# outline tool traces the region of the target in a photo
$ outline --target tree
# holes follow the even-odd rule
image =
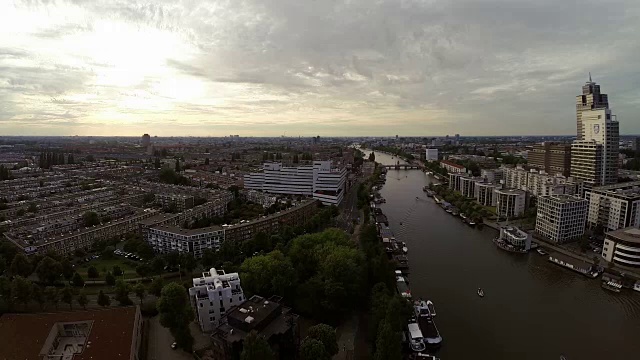
[[[302,342],[300,346],[300,360],[327,360],[331,359],[331,358],[326,351],[324,346],[322,342],[316,339],[310,338],[305,338]]]
[[[36,213],[38,211],[38,207],[36,203],[30,203],[27,209],[27,212],[34,213]]]
[[[31,298],[39,305],[41,310],[44,308],[44,304],[46,303],[46,299],[43,287],[34,284],[32,288]]]
[[[73,286],[80,287],[84,286],[84,282],[85,283],[82,277],[79,273],[75,272],[73,276],[72,281]]]
[[[163,257],[159,256],[156,257],[155,256],[151,262],[151,268],[152,272],[156,274],[161,274],[164,270],[165,265],[166,267],[166,263]]]
[[[53,304],[55,307],[57,309],[60,298],[59,297],[59,292],[57,288],[52,286],[47,286],[44,291],[45,295],[45,297],[49,303]]]
[[[298,154],[294,154],[292,162],[295,164],[298,164],[299,163],[299,159]]]
[[[145,296],[146,290],[145,285],[140,282],[135,285],[133,290],[136,295],[140,300],[140,305],[142,305],[143,300]]]
[[[89,227],[100,224],[100,220],[98,215],[97,213],[92,211],[88,211],[83,214],[83,223],[85,227]]]
[[[285,296],[294,288],[297,283],[297,274],[290,260],[279,251],[274,251],[268,254],[256,256],[245,259],[241,266],[241,271],[243,283],[243,287],[251,293],[265,295],[265,296],[274,295]]]
[[[88,155],[85,157],[86,161],[90,162],[94,162],[95,161],[95,157],[92,155]]]
[[[181,171],[181,169],[179,159],[176,159],[175,166],[175,172],[177,173]]]
[[[181,267],[185,270],[190,274],[191,274],[197,265],[197,262],[193,255],[189,253],[185,253],[180,256],[180,263]]]
[[[153,258],[154,254],[154,251],[152,246],[148,243],[141,240],[139,245],[137,247],[136,251],[139,256],[144,259],[149,259]]]
[[[374,355],[374,360],[402,360],[402,355],[401,342],[397,332],[394,332],[390,324],[386,320],[381,323],[377,336],[376,345],[376,351]]]
[[[115,265],[113,267],[113,275],[116,276],[122,276],[123,274],[123,272],[119,266]]]
[[[73,299],[74,295],[73,288],[72,288],[67,284],[60,292],[61,300],[65,303],[69,304],[71,311],[72,307]]]
[[[159,297],[161,294],[162,289],[164,285],[164,281],[162,277],[157,277],[155,278],[154,278],[149,287],[149,292],[157,297]]]
[[[336,332],[334,328],[328,325],[324,324],[320,324],[313,326],[308,329],[308,337],[310,338],[319,340],[323,345],[325,350],[330,357],[338,353],[338,346],[336,336]]]
[[[97,302],[100,306],[105,307],[109,306],[111,301],[109,296],[105,294],[104,293],[101,289],[98,296]]]
[[[201,258],[201,262],[204,268],[207,269],[213,267],[218,263],[219,259],[218,255],[216,251],[212,249],[205,249]]]
[[[148,264],[144,263],[139,265],[136,267],[136,272],[140,277],[145,278],[151,274],[151,268]]]
[[[274,355],[272,350],[268,343],[262,336],[258,336],[255,331],[251,331],[244,340],[243,345],[243,349],[239,359],[244,360],[270,360],[274,359]]]
[[[55,260],[48,256],[45,256],[38,264],[35,271],[40,281],[46,284],[53,284],[59,279],[63,272],[63,268],[61,263]]]
[[[116,278],[114,276],[111,272],[107,272],[106,276],[105,277],[105,281],[107,285],[114,286],[116,282]]]
[[[119,305],[124,306],[132,305],[133,303],[129,297],[129,294],[131,290],[131,286],[122,280],[117,280],[115,288],[115,300],[119,302]]]
[[[154,166],[157,170],[158,169],[161,167],[161,163],[159,158],[157,157],[156,156],[154,162]]]
[[[163,326],[169,329],[176,340],[178,347],[185,349],[190,352],[193,345],[193,338],[190,333],[189,328],[189,324],[193,317],[193,312],[191,308],[186,289],[177,283],[170,283],[163,288],[159,299],[157,303],[157,307],[160,314],[160,321]]]
[[[32,272],[32,268],[31,264],[27,258],[23,253],[19,253],[14,257],[10,267],[10,271],[13,276],[17,276],[28,277]]]
[[[88,299],[86,295],[83,290],[80,290],[80,291],[76,299],[79,305],[84,309],[86,309],[86,305],[88,304]]]
[[[29,280],[21,276],[16,276],[13,280],[11,286],[11,292],[12,296],[16,299],[18,303],[22,303],[25,307],[31,298],[33,285]]]
[[[210,163],[210,161],[208,157],[206,159],[205,157],[204,165],[209,165]]]
[[[94,279],[100,277],[99,272],[96,268],[96,267],[92,265],[87,270],[87,274],[90,279]]]
[[[62,267],[62,273],[64,278],[68,280],[71,280],[75,273],[76,273],[71,263],[68,259],[65,258],[60,262]]]

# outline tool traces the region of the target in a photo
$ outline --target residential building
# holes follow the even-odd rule
[[[197,258],[202,257],[204,250],[209,249],[218,251],[224,240],[224,231],[222,227],[218,226],[214,226],[197,229],[185,229],[171,225],[160,225],[148,228],[148,234],[147,241],[157,253],[167,253],[174,252],[190,254]]]
[[[481,182],[483,179],[479,177],[463,176],[459,178],[460,180],[460,193],[464,196],[470,198],[475,198],[475,186],[477,182]]]
[[[586,188],[603,185],[603,146],[593,141],[575,141],[572,143],[571,160],[571,169],[570,171],[571,177],[583,182]]]
[[[246,200],[260,205],[264,208],[267,208],[273,205],[277,202],[277,197],[271,194],[265,193],[255,190],[249,190],[245,192]]]
[[[585,195],[589,205],[587,221],[590,227],[594,228],[600,226],[606,231],[612,231],[629,227],[640,227],[640,181],[636,181],[598,187],[586,190]]]
[[[560,174],[566,177],[570,176],[571,156],[571,144],[556,143],[548,142],[542,142],[544,143],[534,144],[532,150],[528,151],[527,164],[532,168],[543,171],[548,174],[557,175],[555,174]]]
[[[591,80],[591,76],[589,76],[589,80],[586,84],[582,86],[582,94],[577,96],[576,97],[576,107],[577,129],[577,141],[584,140],[583,112],[598,109],[609,109],[608,97],[607,94],[602,94],[600,88],[601,87]]]
[[[466,168],[463,166],[450,161],[445,160],[441,160],[443,161],[440,161],[440,165],[444,168],[450,173],[466,173]]]
[[[331,161],[314,161],[313,165],[306,165],[295,167],[283,167],[281,163],[267,163],[263,164],[263,172],[246,174],[244,180],[245,188],[251,190],[259,190],[268,193],[298,195],[310,196],[321,201],[324,205],[336,205],[340,204],[344,196],[346,179],[346,168],[331,168]]]
[[[504,177],[504,170],[503,168],[499,168],[497,169],[481,169],[481,173],[480,177],[484,178],[485,181],[489,183],[500,183],[501,179],[502,181]]]
[[[606,233],[602,253],[602,257],[606,260],[613,263],[627,267],[640,268],[640,230],[636,227],[627,227]]]
[[[197,314],[197,319],[201,329],[204,332],[210,332],[219,325],[223,316],[235,306],[239,305],[245,300],[238,273],[231,273],[227,274],[223,271],[212,268],[207,272],[203,272],[201,277],[192,279],[193,285],[189,290],[189,296],[193,307]]]
[[[452,190],[460,192],[461,190],[461,180],[465,175],[465,173],[451,172],[447,175],[449,175],[449,179],[448,186]]]
[[[496,213],[499,217],[512,218],[519,217],[524,213],[526,205],[526,191],[515,189],[495,189],[496,203]]]
[[[48,359],[65,360],[76,359],[113,360],[111,359],[139,360],[144,359],[142,352],[143,325],[139,307],[115,307],[103,309],[70,312],[5,314],[0,317],[0,359]]]
[[[215,329],[211,335],[212,347],[206,354],[212,360],[226,360],[239,359],[243,349],[244,340],[250,332],[254,331],[268,342],[274,353],[274,359],[294,359],[298,358],[299,333],[298,322],[299,316],[291,311],[292,309],[281,304],[282,298],[275,296],[268,299],[255,295],[243,303],[227,312],[222,324]]]
[[[528,171],[521,167],[515,168],[504,168],[505,178],[505,187],[510,188],[524,190],[529,192],[531,196],[542,196],[554,194],[578,194],[582,186],[581,182],[576,182],[573,178],[568,178],[560,174],[554,175],[550,175],[543,172],[532,169]]]
[[[535,231],[545,238],[556,243],[564,243],[569,241],[576,240],[584,235],[588,203],[586,199],[570,195],[548,195],[539,197],[537,201],[537,211]]]
[[[511,168],[513,167],[505,167],[503,171],[504,171],[504,184],[506,188],[514,189],[527,190],[528,178],[528,172],[521,167]]]
[[[496,189],[502,189],[502,185],[494,183],[486,182],[475,182],[475,196],[476,200],[479,204],[483,206],[494,207],[497,205],[497,197],[495,193]]]
[[[149,134],[143,134],[141,142],[142,147],[146,147],[145,148],[151,144],[151,139]]]
[[[155,202],[159,204],[163,207],[168,208],[174,207],[178,211],[183,211],[192,208],[194,205],[194,197],[190,195],[171,193],[159,193],[155,195]]]
[[[425,160],[428,161],[438,161],[438,149],[434,148],[429,148],[425,150]]]

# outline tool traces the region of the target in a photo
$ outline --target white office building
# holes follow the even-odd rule
[[[197,229],[185,229],[171,225],[158,225],[149,228],[147,232],[147,240],[156,253],[167,253],[174,252],[191,254],[198,259],[202,256],[205,249],[211,249],[217,251],[224,240],[224,231],[222,227],[214,226]]]
[[[589,205],[587,222],[592,229],[599,225],[606,231],[611,231],[623,228],[632,227],[640,227],[640,181],[637,181],[597,187],[585,191],[585,196]]]
[[[496,213],[499,217],[510,218],[515,218],[524,214],[526,203],[526,192],[518,189],[496,189],[494,193],[496,197]]]
[[[582,184],[573,180],[573,178],[560,175],[550,175],[544,172],[533,169],[527,171],[524,168],[519,167],[515,168],[504,168],[505,178],[505,187],[515,189],[524,190],[530,193],[531,196],[543,196],[555,194],[568,194],[572,195],[581,194]]]
[[[192,306],[196,311],[198,321],[202,332],[210,332],[220,324],[220,320],[231,308],[240,304],[245,300],[238,273],[233,273],[225,274],[223,270],[218,271],[212,267],[209,272],[204,272],[201,277],[193,279],[193,286],[189,290],[189,295]]]
[[[538,197],[536,222],[535,231],[544,237],[556,243],[564,243],[570,241],[579,239],[584,233],[588,203],[586,199],[570,195],[550,195]]]
[[[267,193],[311,196],[326,205],[336,205],[340,204],[344,196],[347,170],[343,168],[339,169],[331,167],[331,161],[316,161],[311,165],[307,165],[295,167],[283,167],[281,163],[267,163],[263,164],[263,172],[246,174],[244,178],[244,187],[249,190],[259,190]]]
[[[609,262],[628,267],[640,268],[640,229],[633,227],[629,227],[606,233],[602,253],[602,257]]]
[[[425,159],[428,161],[438,161],[438,149],[426,149],[425,152]]]

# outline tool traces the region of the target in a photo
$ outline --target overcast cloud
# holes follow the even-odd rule
[[[434,135],[575,134],[575,98],[590,72],[610,98],[610,103],[621,124],[621,133],[640,133],[640,0],[629,0],[312,0],[136,1],[114,0],[32,1],[0,2],[0,135],[138,135],[145,132],[161,136],[175,135],[218,136],[233,134],[260,136],[285,135]]]

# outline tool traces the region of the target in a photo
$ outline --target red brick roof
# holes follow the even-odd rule
[[[137,307],[126,307],[98,310],[52,313],[24,314],[5,314],[0,317],[0,359],[15,360],[36,360],[54,324],[58,322],[93,321],[88,340],[91,344],[86,347],[82,354],[74,356],[73,360],[109,360],[124,359],[129,360],[131,356],[132,341]]]

